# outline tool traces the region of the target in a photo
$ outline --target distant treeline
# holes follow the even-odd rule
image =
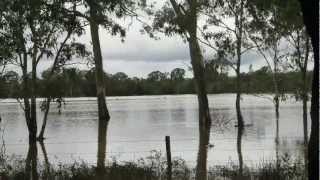
[[[147,78],[128,77],[125,73],[121,72],[113,74],[105,74],[106,96],[120,96],[143,95],[178,94],[192,94],[196,93],[192,78],[185,78],[185,69],[176,68],[169,73],[165,73],[158,71],[154,71],[149,74]],[[96,96],[95,73],[95,69],[87,70],[80,70],[76,68],[66,68],[61,70],[49,79],[48,78],[49,70],[43,72],[40,78],[37,79],[37,96],[42,97],[48,96],[55,97],[87,97]],[[262,67],[261,69],[241,74],[242,84],[242,93],[272,93],[274,88],[273,83],[272,74],[267,67]],[[211,71],[207,69],[206,73],[207,89],[208,93],[235,93],[236,89],[235,84],[236,78],[228,76],[227,72],[220,72],[216,70]],[[22,93],[29,93],[22,91],[22,78],[16,72],[10,71],[0,77],[0,98],[13,98],[22,97]],[[301,86],[301,75],[297,72],[290,71],[277,74],[280,84],[279,88],[281,93],[293,93],[298,94]],[[308,72],[308,86],[310,91],[311,83],[311,76],[312,72]]]

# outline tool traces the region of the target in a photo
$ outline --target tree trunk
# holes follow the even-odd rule
[[[236,97],[236,109],[237,119],[237,123],[238,127],[244,127],[244,123],[241,111],[240,100],[241,102],[241,93],[239,92],[237,92]]]
[[[88,1],[88,3],[90,7],[90,25],[91,35],[93,47],[95,66],[96,85],[98,104],[99,129],[98,136],[98,152],[97,156],[98,156],[97,166],[98,170],[100,169],[104,169],[105,165],[106,140],[107,130],[108,123],[110,118],[108,110],[106,105],[105,92],[104,74],[103,69],[103,65],[100,45],[99,36],[99,29],[98,25],[95,21],[96,17],[96,10],[94,6]]]
[[[191,1],[190,7],[191,15],[189,31],[190,38],[188,39],[189,43],[189,48],[195,83],[197,94],[198,99],[199,119],[199,144],[197,160],[196,171],[196,180],[207,180],[207,164],[208,148],[210,139],[211,121],[209,106],[206,89],[205,76],[205,71],[203,58],[202,53],[197,37],[197,1]]]
[[[108,110],[106,105],[105,94],[105,87],[104,78],[103,65],[101,51],[99,37],[98,30],[98,26],[93,19],[90,22],[90,27],[92,40],[94,56],[95,66],[96,86],[97,90],[98,105],[99,113],[99,121],[109,121],[110,118]],[[91,16],[94,17],[94,11],[90,9]]]
[[[70,37],[72,33],[72,30],[70,30],[65,38],[57,52],[56,56],[55,57],[53,65],[49,75],[48,81],[50,80],[54,73],[58,65],[58,59],[61,53],[64,46]],[[44,134],[47,122],[47,118],[50,108],[50,104],[52,99],[51,97],[47,97],[46,102],[47,100],[45,112],[43,119],[41,130],[39,134],[37,139],[40,141],[43,141],[44,139]],[[49,92],[50,88],[51,87],[46,87]],[[59,111],[60,113],[60,110]]]
[[[303,66],[301,70],[302,86],[302,93],[303,111],[303,123],[304,141],[304,151],[305,159],[304,157],[305,163],[305,173],[307,178],[308,171],[307,173],[308,165],[308,121],[307,108],[308,96],[307,77],[307,68],[309,57],[309,42],[309,37],[306,42],[306,46],[305,55]]]
[[[278,67],[278,61],[277,63],[278,59],[277,52],[275,49],[275,52],[273,60],[274,66],[272,80],[273,80],[274,90],[275,95],[274,96],[275,109],[277,125],[279,124],[279,114],[280,96],[278,82],[278,70],[279,72]],[[276,44],[275,46],[277,46]]]
[[[319,38],[319,28],[317,24],[315,27],[314,22],[319,23],[319,15],[317,10],[319,6],[319,1],[315,0],[306,1],[302,0],[299,0],[301,5],[301,9],[303,13],[303,19],[307,29],[309,36],[310,34],[313,49],[314,57],[314,64],[313,75],[312,88],[311,111],[311,127],[310,138],[308,146],[308,175],[310,180],[314,180],[319,179],[319,48],[318,44]]]
[[[206,89],[205,78],[205,71],[203,58],[200,46],[197,37],[197,20],[198,16],[197,14],[198,0],[192,0],[188,1],[189,5],[189,10],[188,17],[182,13],[180,7],[175,0],[170,0],[171,3],[178,18],[183,19],[188,18],[189,23],[186,30],[186,35],[189,34],[188,40],[191,59],[192,69],[193,67],[194,80],[197,93],[199,114],[199,146],[197,159],[196,172],[196,180],[207,180],[207,160],[208,148],[210,137],[211,120],[208,101]],[[180,24],[180,27],[184,26],[184,24]]]
[[[21,65],[23,77],[23,94],[24,108],[24,112],[27,126],[29,134],[29,142],[31,138],[32,139],[33,139],[32,135],[33,129],[33,121],[30,119],[32,118],[30,112],[31,114],[30,100],[29,102],[30,94],[29,84],[28,69],[28,55],[26,49],[24,40],[23,33],[22,31],[19,31],[19,41],[21,46],[23,50],[23,55],[22,53],[23,58],[23,62]]]
[[[194,76],[196,88],[198,96],[199,116],[199,146],[197,162],[196,173],[196,180],[207,180],[207,160],[208,148],[210,137],[211,119],[210,115],[208,102],[206,88],[204,73],[204,64],[202,55],[200,47],[196,37],[192,36],[194,37],[190,37],[189,44],[191,58],[191,62],[193,69]]]
[[[306,66],[305,69],[302,70],[302,81],[303,85],[302,90],[302,95],[303,113],[303,125],[304,143],[304,158],[305,172],[307,178],[308,160],[308,117],[307,112],[308,114],[307,105],[308,97],[306,83],[307,79],[306,78]]]
[[[241,76],[240,71],[241,65],[241,61],[242,51],[241,53],[242,45],[242,39],[243,25],[242,27],[243,19],[243,14],[244,2],[245,1],[241,0],[240,5],[240,14],[235,14],[236,30],[237,28],[236,34],[237,40],[236,53],[237,57],[236,70],[236,86],[237,90],[236,99],[236,109],[238,125],[237,149],[239,161],[239,174],[242,179],[243,173],[243,160],[241,148],[242,139],[242,135],[244,128],[244,122],[241,111],[241,105],[240,105],[242,89],[241,91]]]
[[[30,131],[31,133],[30,127],[31,129],[30,121],[31,123],[30,110],[29,92],[29,80],[27,70],[27,63],[28,65],[27,58],[27,54],[25,51],[23,54],[23,64],[22,68],[23,76],[23,92],[24,108],[24,112],[28,129],[29,133],[29,138],[30,136]]]
[[[243,128],[244,127],[244,123],[241,111],[241,107],[240,103],[241,99],[241,77],[240,73],[241,57],[240,51],[241,47],[241,43],[239,43],[240,45],[240,47],[237,47],[238,51],[237,49],[238,58],[237,62],[236,77],[236,92],[237,90],[236,97],[236,108],[237,120],[237,124],[239,128]]]
[[[47,119],[50,107],[51,99],[52,98],[47,98],[46,101],[45,110],[44,114],[43,121],[40,132],[37,139],[40,141],[43,141],[44,139],[44,134],[47,122]]]
[[[277,78],[278,80],[278,59],[277,52],[278,52],[276,48],[277,46],[277,42],[274,47],[274,52],[275,52],[273,60],[274,66],[272,80],[273,78],[274,91],[275,95],[274,96],[275,114],[276,122],[276,134],[275,138],[276,164],[276,168],[277,172],[276,174],[276,178],[279,179],[280,166],[279,147],[280,143],[279,138],[279,116],[280,96],[278,83]]]
[[[243,162],[242,147],[242,138],[244,127],[238,127],[237,142],[237,149],[239,164],[239,177],[242,178],[243,174]]]
[[[29,147],[27,156],[26,161],[26,165],[25,169],[26,173],[26,179],[31,180],[38,180],[39,178],[39,176],[37,170],[37,146],[36,141],[33,141],[29,143]]]
[[[36,70],[37,62],[36,63],[37,55],[37,47],[34,47],[32,55],[32,67],[31,90],[31,111],[29,133],[29,141],[36,141],[37,137],[37,122],[36,115],[37,117],[36,110],[36,72],[37,74]]]
[[[304,139],[304,144],[307,145],[308,143],[308,129],[307,114],[307,101],[304,97],[303,99],[303,123]]]
[[[318,179],[319,175],[319,93],[319,84],[318,86],[319,80],[319,54],[317,54],[314,61],[315,62],[315,66],[313,74],[312,92],[311,109],[311,129],[310,138],[308,146],[308,175],[310,180],[314,180]],[[313,50],[315,51],[319,52],[315,50]]]
[[[240,9],[240,14],[235,14],[236,30],[237,28],[236,35],[237,39],[236,46],[237,64],[236,62],[236,87],[237,91],[236,98],[236,110],[237,114],[238,126],[240,128],[244,127],[244,123],[241,111],[240,100],[241,102],[241,91],[242,93],[241,86],[241,76],[240,72],[241,62],[242,51],[241,53],[242,45],[242,35],[243,29],[242,25],[243,21],[243,14],[244,2],[245,1],[241,0]]]
[[[279,124],[279,106],[280,102],[279,101],[279,97],[276,95],[274,99],[275,107],[276,122],[277,128]]]

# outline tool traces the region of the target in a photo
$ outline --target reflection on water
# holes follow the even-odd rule
[[[279,113],[276,109],[276,116],[275,114],[276,120],[276,127],[275,140],[275,144],[276,160],[276,165],[278,171],[280,167],[279,147],[280,145],[279,128]]]
[[[37,159],[38,155],[37,144],[36,142],[32,142],[29,144],[28,153],[26,159],[26,165],[25,169],[26,175],[26,179],[34,180],[38,180],[39,177],[38,176],[37,168],[38,164],[36,163],[38,163]]]
[[[42,152],[44,159],[45,170],[45,174],[50,174],[50,163],[48,157],[48,156],[45,145],[43,142],[44,141],[40,141],[39,143],[41,147]]]
[[[239,173],[240,177],[242,176],[243,172],[243,162],[242,147],[242,137],[244,129],[244,127],[242,126],[238,126],[237,142],[237,149],[239,164]]]
[[[107,128],[108,122],[106,121],[99,121],[98,130],[98,143],[97,160],[97,168],[99,173],[103,173],[102,170],[103,170],[105,166],[106,152],[106,146],[107,132]]]
[[[108,134],[101,134],[101,138],[105,137],[106,146],[97,142],[97,134],[99,134],[96,102],[96,98],[68,98],[66,104],[60,116],[54,106],[48,117],[45,146],[47,157],[43,153],[39,153],[39,160],[48,159],[52,164],[56,164],[60,161],[68,163],[80,159],[93,164],[97,164],[97,151],[101,148],[100,152],[107,152],[107,156],[103,153],[98,153],[99,160],[103,163],[114,157],[119,160],[135,160],[149,155],[151,150],[160,150],[165,153],[165,143],[163,139],[167,135],[171,135],[172,156],[179,156],[191,164],[195,164],[198,148],[198,112],[196,95],[183,95],[181,96],[151,96],[129,97],[114,97],[108,99],[111,118],[108,129]],[[275,119],[273,103],[261,98],[243,95],[242,107],[242,114],[246,124],[252,124],[252,127],[246,127],[242,134],[241,147],[243,158],[243,163],[248,166],[258,163],[262,160],[274,159],[284,153],[289,153],[296,157],[301,156],[301,146],[294,142],[303,140],[302,123],[302,108],[300,104],[291,101],[281,104],[279,122]],[[236,123],[236,112],[234,106],[235,96],[231,94],[209,95],[210,106],[216,109],[211,109],[212,125],[210,137],[213,148],[208,149],[208,161],[209,165],[225,164],[231,161],[237,162],[239,160],[237,150],[238,128],[234,127]],[[7,154],[25,157],[29,154],[28,147],[27,129],[22,111],[15,100],[5,100],[0,102],[0,111],[6,131],[4,137],[7,145],[6,150]],[[278,144],[274,142],[277,135],[279,140]],[[41,110],[37,112],[42,116]]]

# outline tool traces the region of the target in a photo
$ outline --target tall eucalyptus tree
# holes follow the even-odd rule
[[[201,47],[199,43],[198,22],[200,9],[205,8],[207,3],[206,1],[192,0],[181,1],[180,3],[175,0],[170,0],[170,3],[168,2],[158,11],[154,14],[155,16],[153,26],[145,26],[145,30],[153,37],[155,32],[161,32],[168,36],[176,35],[180,35],[184,41],[188,42],[191,61],[198,101],[199,113],[199,144],[196,171],[196,180],[203,180],[207,179],[207,161],[209,142],[210,138],[211,120],[207,95],[205,79],[205,69],[203,56]]]
[[[104,76],[103,65],[103,60],[101,50],[99,32],[99,25],[103,26],[111,35],[115,35],[120,34],[121,38],[125,37],[126,33],[125,29],[115,21],[118,19],[128,16],[135,17],[138,15],[134,12],[138,6],[142,6],[146,5],[145,0],[75,0],[71,0],[67,1],[61,0],[57,0],[65,5],[57,10],[63,13],[73,13],[84,21],[89,24],[90,27],[92,46],[94,63],[95,67],[96,91],[97,98],[98,104],[98,150],[98,155],[97,166],[99,171],[103,170],[105,163],[106,141],[107,128],[110,117],[108,109],[106,104],[105,93],[106,93]],[[69,3],[76,4],[76,7],[70,9],[68,6]]]
[[[310,180],[318,179],[319,175],[319,160],[318,162],[319,156],[319,48],[318,44],[319,40],[319,1],[315,0],[306,1],[300,0],[299,1],[301,5],[301,10],[303,14],[303,20],[306,27],[307,31],[311,38],[312,48],[313,46],[314,63],[313,76],[312,87],[311,110],[311,128],[310,139],[308,145],[308,175]]]

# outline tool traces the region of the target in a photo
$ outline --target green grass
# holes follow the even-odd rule
[[[164,157],[159,152],[153,151],[151,156],[141,159],[136,162],[119,162],[114,159],[113,161],[108,163],[105,168],[98,170],[95,165],[91,165],[83,161],[66,164],[50,165],[44,162],[37,162],[36,174],[38,179],[53,180],[96,180],[100,179],[115,180],[163,180],[167,179],[166,174],[166,167],[167,165]],[[293,160],[287,155],[280,157],[277,163],[276,161],[260,162],[255,168],[244,167],[242,176],[240,176],[238,171],[239,167],[234,163],[231,162],[226,165],[220,166],[213,166],[208,169],[208,180],[278,180],[299,180],[304,179],[305,171],[304,164],[299,160]],[[9,158],[8,157],[0,159],[0,173],[1,179],[9,179],[16,180],[25,179],[30,179],[33,175],[25,170],[26,164],[25,160],[16,158]],[[188,166],[186,162],[180,158],[173,158],[173,180],[189,180],[194,179],[195,169]]]

